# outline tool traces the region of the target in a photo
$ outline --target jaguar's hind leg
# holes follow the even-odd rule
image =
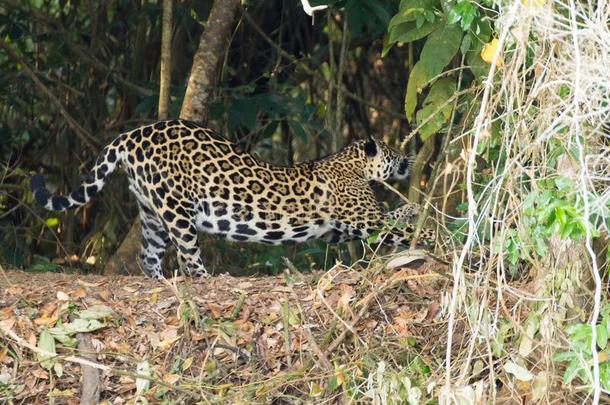
[[[207,273],[202,261],[200,249],[198,245],[197,231],[193,222],[190,217],[185,214],[189,211],[184,209],[180,209],[172,212],[166,211],[161,218],[168,232],[169,238],[176,248],[178,260],[182,270],[186,275],[197,276],[205,276]]]
[[[200,248],[198,247],[197,232],[195,226],[191,223],[185,228],[180,227],[181,221],[178,221],[177,225],[170,228],[170,237],[177,249],[177,254],[180,265],[185,274],[188,275],[198,277],[206,276],[207,272],[202,261]]]
[[[140,258],[144,273],[148,276],[159,280],[163,277],[161,264],[168,244],[170,240],[169,237],[157,215],[148,207],[142,204],[139,204],[140,215],[142,231],[142,237]]]

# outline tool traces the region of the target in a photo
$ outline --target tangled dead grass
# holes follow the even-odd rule
[[[608,287],[599,276],[606,265],[593,246],[594,237],[608,234],[608,177],[610,138],[607,127],[610,120],[610,5],[606,2],[522,1],[501,4],[496,26],[498,30],[498,50],[488,76],[472,129],[461,136],[468,146],[465,168],[468,225],[465,244],[455,255],[452,267],[453,288],[449,301],[448,344],[445,355],[444,385],[440,393],[441,404],[459,400],[467,392],[471,401],[494,401],[508,392],[513,400],[554,401],[581,403],[586,400],[609,401],[608,392],[603,392],[599,383],[599,361],[594,327],[591,348],[593,355],[593,387],[570,388],[562,385],[563,368],[552,360],[553,354],[567,346],[565,329],[568,324],[580,321],[595,325],[598,321],[603,292]],[[545,201],[543,193],[553,187],[570,203],[582,232],[581,238],[559,237],[557,229],[538,249],[533,245],[543,237],[537,230],[528,207]],[[500,153],[491,173],[482,183],[476,160],[494,141],[500,143]],[[468,325],[466,351],[456,352],[451,344],[456,322],[464,316]],[[487,377],[473,381],[474,369],[487,369]],[[480,270],[471,279],[465,276],[464,267],[476,267]],[[515,283],[515,252],[522,279]],[[504,383],[500,391],[495,383],[498,379]],[[515,302],[512,306],[505,305],[507,300]]]

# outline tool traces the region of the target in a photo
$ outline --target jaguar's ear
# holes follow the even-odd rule
[[[364,145],[364,150],[367,157],[372,157],[376,155],[378,150],[377,145],[373,138],[369,137],[367,141]]]

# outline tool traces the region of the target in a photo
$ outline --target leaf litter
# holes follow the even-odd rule
[[[101,370],[101,402],[110,404],[153,403],[168,399],[192,403],[256,403],[289,398],[307,400],[338,399],[350,392],[354,399],[362,398],[367,375],[377,369],[377,361],[395,362],[399,356],[410,356],[416,352],[435,370],[433,351],[444,350],[443,321],[437,320],[443,294],[450,286],[442,265],[432,262],[418,261],[388,270],[384,263],[371,264],[366,269],[336,265],[330,271],[307,274],[240,278],[223,275],[197,280],[174,279],[163,283],[141,277],[74,275],[51,273],[32,274],[15,270],[5,271],[7,287],[0,289],[0,400],[31,403],[46,402],[52,397],[55,404],[80,404],[83,353],[78,353],[76,333],[88,333],[95,351],[93,365]]]

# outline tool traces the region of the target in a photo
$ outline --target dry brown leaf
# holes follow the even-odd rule
[[[76,298],[84,298],[87,294],[86,289],[82,287],[79,287],[71,292],[71,295]]]
[[[131,345],[127,343],[123,342],[119,342],[119,343],[111,341],[112,342],[107,342],[107,344],[108,348],[119,353],[130,353],[132,349]]]
[[[177,329],[173,328],[168,328],[163,331],[158,335],[161,340],[158,345],[159,348],[164,349],[170,346],[175,342],[181,338],[179,337],[177,333]]]
[[[64,293],[66,292],[61,291],[57,291],[57,292],[56,296],[59,301],[67,301],[70,299],[68,295],[68,294]]]
[[[252,287],[253,285],[251,282],[247,281],[242,281],[237,284],[237,288],[241,290],[247,289]]]
[[[12,286],[5,289],[4,290],[7,294],[12,295],[21,295],[23,292],[23,288],[21,287],[16,286]]]
[[[342,284],[340,287],[341,294],[339,298],[337,303],[337,307],[345,312],[343,313],[351,313],[351,306],[352,308],[351,302],[355,294],[355,290],[349,285]]]
[[[87,287],[92,288],[97,287],[103,284],[104,282],[93,283],[84,281],[80,279],[77,279],[76,282],[81,285]]]
[[[0,308],[0,319],[5,319],[12,318],[14,313],[14,306],[7,306],[9,307]]]
[[[37,338],[36,334],[32,331],[29,331],[26,339],[30,345],[31,344],[32,346],[36,346],[37,342]]]
[[[41,367],[37,367],[32,370],[29,372],[37,378],[45,380],[49,378],[48,372],[42,368]]]
[[[169,384],[175,384],[180,378],[180,376],[181,375],[168,373],[163,376],[163,381]]]
[[[220,317],[222,313],[222,308],[214,303],[208,302],[206,305],[211,313],[211,317],[214,319],[216,319]]]
[[[5,330],[7,331],[12,329],[16,321],[17,320],[13,317],[0,321],[0,330]]]
[[[110,291],[106,289],[107,290],[101,290],[97,292],[97,295],[104,301],[109,301],[110,299]]]
[[[8,348],[9,347],[5,347],[0,350],[0,363],[4,363],[7,358]]]
[[[441,308],[441,303],[437,301],[433,301],[429,303],[425,319],[428,320],[432,320],[436,317],[439,312]]]

